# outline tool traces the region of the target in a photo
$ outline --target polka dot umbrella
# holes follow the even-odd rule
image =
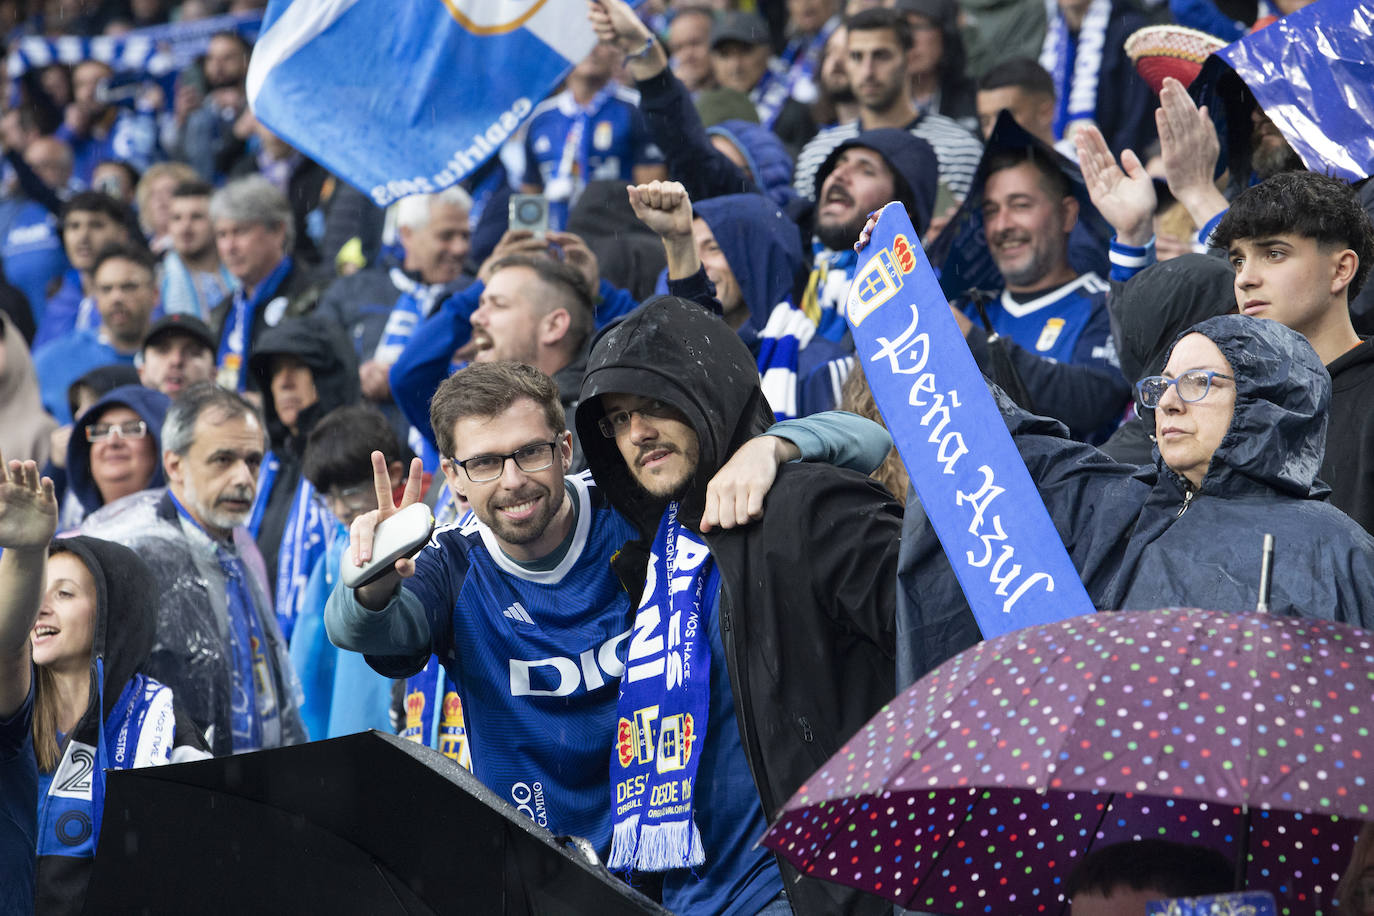
[[[1149,835],[1213,846],[1245,864],[1247,886],[1273,891],[1286,915],[1329,913],[1334,882],[1344,868],[1360,824],[1374,805],[1368,760],[1374,759],[1370,712],[1374,707],[1374,634],[1348,626],[1304,619],[1174,609],[1165,611],[1097,614],[1026,629],[981,643],[943,664],[887,705],[794,795],[763,840],[805,874],[859,887],[917,909],[946,913],[1061,912],[1059,888],[1079,858],[1096,845]]]

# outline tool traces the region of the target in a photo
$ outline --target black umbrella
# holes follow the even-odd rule
[[[88,912],[268,912],[554,914],[662,914],[667,912],[557,840],[488,789],[463,767],[434,751],[391,735],[370,732],[304,745],[187,764],[109,772],[100,844],[88,895]]]

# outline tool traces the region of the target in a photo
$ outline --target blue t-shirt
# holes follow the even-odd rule
[[[577,105],[569,91],[558,94],[536,107],[528,126],[525,144],[526,170],[521,183],[541,187],[550,201],[550,228],[564,229],[570,204],[587,182],[600,179],[631,180],[635,165],[663,163],[663,155],[652,142],[638,106],[639,93],[612,83],[583,108]]]
[[[1116,368],[1107,347],[1110,336],[1110,324],[1105,301],[1108,285],[1095,274],[1086,273],[1070,283],[1024,301],[1004,290],[1000,298],[987,306],[988,315],[995,332],[1014,341],[1023,348],[1040,356],[1061,362]],[[975,306],[966,305],[963,312],[978,326],[982,325]]]
[[[56,216],[34,201],[15,201],[0,218],[4,225],[0,248],[0,260],[3,264],[5,277],[10,283],[21,290],[28,300],[35,325],[41,324],[45,312],[49,284],[59,277],[68,267]]]
[[[36,350],[33,360],[44,408],[62,424],[73,422],[67,398],[68,388],[90,370],[115,363],[134,364],[134,354],[121,354],[110,345],[100,340],[96,332],[78,331],[43,345]]]
[[[37,773],[32,739],[33,685],[31,680],[29,693],[23,705],[8,719],[0,720],[0,914],[19,916],[33,913],[38,788]]]
[[[456,687],[467,724],[474,774],[499,796],[554,833],[586,837],[603,856],[609,851],[611,827],[610,755],[621,675],[634,611],[627,594],[607,567],[607,558],[636,535],[629,523],[613,510],[586,476],[567,478],[567,498],[581,500],[571,546],[555,568],[536,572],[514,562],[501,551],[492,533],[473,518],[438,531],[416,558],[416,574],[403,585],[426,609],[433,651]],[[398,665],[410,671],[389,671],[385,660],[368,657],[383,674],[413,673],[418,665]]]
[[[701,834],[706,859],[696,873],[683,869],[665,873],[663,885],[663,905],[680,916],[691,916],[724,913],[754,914],[783,890],[783,882],[772,851],[755,845],[768,827],[740,736],[718,613],[720,586],[718,569],[713,565],[706,584],[708,629],[711,650],[709,718],[694,790],[693,818]]]

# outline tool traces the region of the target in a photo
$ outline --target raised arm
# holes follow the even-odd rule
[[[24,702],[30,688],[31,666],[31,632],[42,598],[47,548],[56,530],[57,508],[52,481],[45,477],[40,479],[36,462],[5,461],[0,457],[0,564],[0,719],[9,718]]]
[[[1198,227],[1203,228],[1228,207],[1227,200],[1215,186],[1213,177],[1220,152],[1220,143],[1206,107],[1198,108],[1180,82],[1172,78],[1166,78],[1160,94],[1161,105],[1156,114],[1162,157],[1169,189],[1184,206]]]

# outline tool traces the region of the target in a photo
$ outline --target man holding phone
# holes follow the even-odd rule
[[[587,475],[565,476],[572,460],[571,437],[556,385],[540,371],[517,362],[471,364],[442,383],[430,407],[448,485],[469,500],[474,517],[438,530],[415,558],[397,560],[387,574],[354,590],[338,586],[325,607],[326,629],[335,645],[367,654],[371,667],[392,678],[413,675],[435,654],[459,693],[468,724],[474,775],[553,832],[587,837],[604,857],[611,844],[609,761],[616,728],[616,705],[633,615],[631,596],[613,574],[609,559],[635,532]],[[828,415],[774,427],[739,450],[738,461],[722,469],[708,488],[707,523],[729,528],[761,515],[763,499],[779,463],[799,457],[840,460],[860,467],[877,466],[888,449],[886,432],[852,415]],[[370,562],[377,526],[420,499],[419,466],[414,461],[404,497],[396,506],[384,460],[373,453],[378,508],[353,520],[345,566]]]

